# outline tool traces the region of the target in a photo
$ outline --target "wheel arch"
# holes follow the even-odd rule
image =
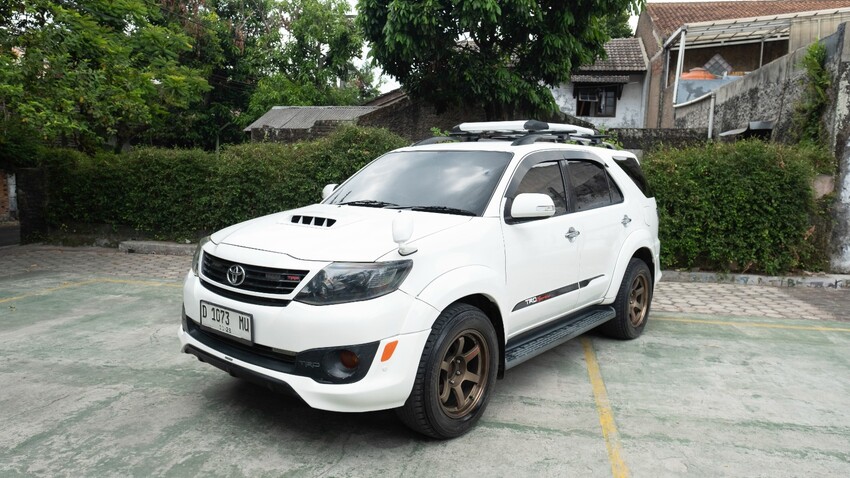
[[[649,233],[645,231],[641,231],[633,234],[627,239],[620,251],[610,284],[604,298],[604,303],[609,303],[615,299],[621,283],[628,267],[629,263],[632,258],[637,258],[645,262],[650,270],[652,278],[653,284],[657,282],[656,269],[659,258],[655,254],[652,249],[652,239]]]
[[[504,315],[496,298],[503,295],[504,285],[504,278],[491,268],[479,265],[458,268],[444,274],[434,280],[418,294],[418,298],[437,310],[442,311],[455,303],[463,303],[477,307],[488,317],[496,332],[499,349],[498,364],[498,378],[504,374],[505,327],[504,322]],[[432,323],[425,326],[430,328]]]
[[[502,378],[505,370],[505,344],[506,342],[503,318],[498,306],[491,298],[483,294],[474,294],[458,299],[455,303],[464,303],[478,308],[488,317],[497,335],[498,351],[498,369],[497,378]]]

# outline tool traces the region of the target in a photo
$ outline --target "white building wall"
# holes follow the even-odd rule
[[[616,117],[598,117],[576,116],[577,98],[573,98],[573,83],[560,85],[552,90],[554,98],[561,112],[574,116],[606,129],[613,128],[641,128],[645,127],[644,120],[643,83],[645,78],[645,74],[632,74],[628,84],[624,85],[622,96],[617,102]]]

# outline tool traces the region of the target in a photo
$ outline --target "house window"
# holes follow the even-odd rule
[[[614,117],[616,114],[617,90],[617,86],[595,86],[591,87],[577,87],[576,95],[577,101],[576,116],[595,117]]]

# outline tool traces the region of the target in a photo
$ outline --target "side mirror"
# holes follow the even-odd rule
[[[510,214],[512,218],[518,219],[541,218],[552,217],[555,213],[555,206],[551,197],[547,195],[538,193],[523,193],[516,196],[512,203]]]
[[[326,199],[329,196],[333,193],[338,186],[338,184],[328,184],[323,188],[322,193],[322,200]]]

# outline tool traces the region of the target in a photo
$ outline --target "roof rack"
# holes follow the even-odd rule
[[[482,140],[495,140],[510,141],[516,146],[532,144],[539,141],[545,141],[561,143],[576,143],[604,147],[610,149],[618,149],[609,143],[602,141],[608,135],[599,135],[592,129],[569,124],[550,123],[534,120],[520,120],[516,121],[478,122],[463,123],[455,126],[448,136],[433,137],[417,142],[413,146],[451,142],[476,142]]]

